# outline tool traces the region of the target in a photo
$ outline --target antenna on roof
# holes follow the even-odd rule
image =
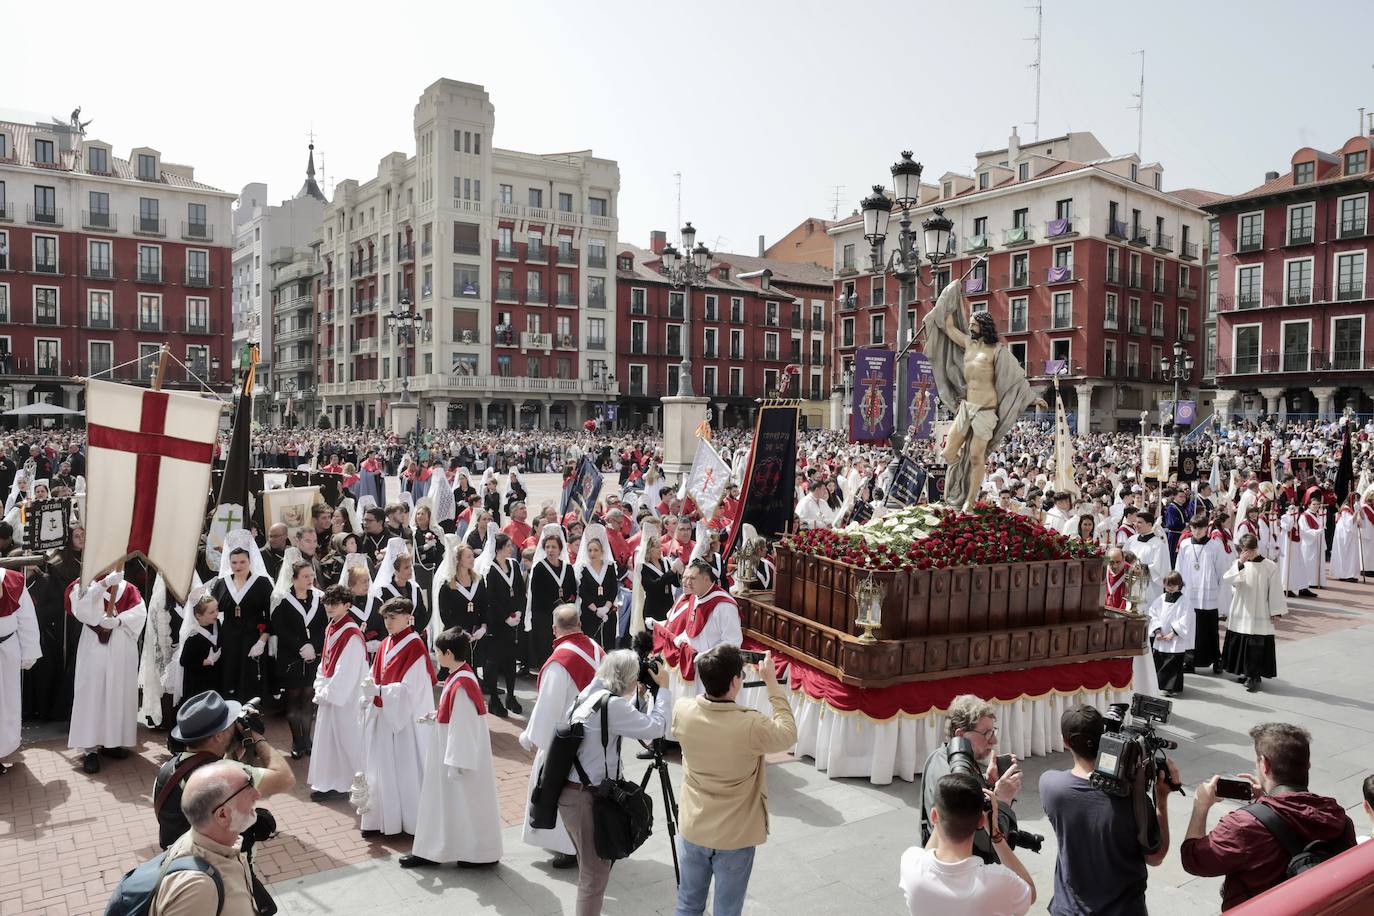
[[[1035,61],[1027,67],[1035,71],[1035,113],[1034,120],[1028,124],[1034,128],[1033,136],[1034,142],[1039,140],[1041,113],[1041,79],[1043,3],[1039,0],[1033,6],[1026,9],[1034,8],[1037,14],[1035,35],[1027,39],[1035,43]]]
[[[832,215],[832,221],[838,220],[838,214],[846,188],[842,185],[832,186],[833,192],[831,205]]]
[[[676,183],[677,205],[677,211],[676,222],[679,227],[682,225],[682,210],[681,206],[682,198],[682,173],[679,171],[674,173]]]
[[[1141,49],[1133,52],[1141,56],[1140,70],[1139,91],[1133,95],[1137,100],[1137,104],[1131,107],[1138,111],[1138,125],[1137,158],[1142,157],[1143,141],[1144,84],[1145,74],[1145,50]]]

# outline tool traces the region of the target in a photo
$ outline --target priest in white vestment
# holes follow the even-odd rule
[[[1298,512],[1296,507],[1291,507],[1289,512],[1282,517],[1279,543],[1280,551],[1278,566],[1282,584],[1287,596],[1313,598],[1318,597],[1310,588],[1318,583],[1318,574],[1324,548],[1324,530],[1311,512]]]
[[[25,586],[24,573],[19,570],[0,570],[0,775],[9,768],[2,761],[19,748],[21,741],[21,671],[31,668],[41,656],[40,637],[35,608]]]
[[[84,625],[78,645],[75,672],[74,702],[67,746],[83,752],[83,769],[88,773],[100,772],[99,752],[118,759],[128,757],[128,749],[137,743],[137,728],[139,655],[138,642],[148,613],[138,590],[116,571],[95,582],[83,593],[79,593],[80,579],[73,582],[66,593],[72,615]]]
[[[601,646],[581,631],[579,607],[575,604],[562,604],[553,610],[553,644],[551,653],[539,673],[537,699],[527,724],[519,739],[524,750],[536,752],[528,784],[527,798],[532,797],[558,724],[566,719],[579,694],[592,681],[605,653]],[[575,849],[559,815],[554,829],[532,828],[527,812],[522,832],[522,842],[554,852],[552,865],[556,868],[576,867]]]
[[[326,588],[322,602],[329,620],[320,664],[314,683],[314,702],[318,707],[312,740],[308,782],[312,790],[311,799],[317,801],[347,798],[356,774],[362,771],[363,753],[363,728],[360,708],[361,684],[368,671],[364,634],[352,612],[352,596],[346,586],[336,584]]]
[[[393,598],[383,604],[381,611],[388,636],[382,643],[373,662],[371,678],[363,681],[362,693],[366,717],[364,727],[364,770],[367,789],[366,805],[360,808],[363,837],[404,832],[414,834],[417,824],[420,791],[431,726],[419,721],[434,711],[434,674],[427,649],[413,627],[412,605],[407,599]]]
[[[1359,538],[1360,559],[1363,566],[1363,573],[1367,576],[1374,575],[1374,489],[1366,493],[1358,505],[1356,513],[1356,527]]]
[[[825,499],[826,487],[824,483],[818,480],[810,484],[807,492],[796,505],[795,514],[800,526],[809,529],[833,527],[835,516]]]
[[[1356,496],[1352,493],[1337,514],[1330,563],[1330,578],[1340,581],[1351,582],[1358,581],[1361,569],[1359,533],[1356,526],[1356,520],[1361,510],[1356,501]]]
[[[1235,558],[1226,551],[1222,541],[1210,537],[1206,516],[1198,516],[1190,523],[1191,537],[1180,541],[1176,566],[1184,581],[1184,595],[1195,616],[1189,628],[1188,655],[1183,673],[1188,673],[1197,668],[1211,668],[1213,674],[1220,674],[1222,665],[1220,650],[1219,619],[1226,609],[1222,605],[1222,575]]]
[[[496,863],[503,853],[502,830],[482,688],[469,663],[471,650],[467,633],[457,628],[444,631],[436,638],[435,649],[439,663],[449,674],[434,717],[420,799],[419,819],[410,854],[400,857],[401,868],[452,863],[471,865]]]
[[[694,660],[696,656],[724,643],[740,646],[743,640],[739,609],[735,601],[716,581],[715,573],[708,560],[694,559],[682,576],[684,591],[672,608],[666,626],[655,628],[655,646],[660,647],[659,629],[664,631],[663,640],[668,642],[660,649],[671,666],[677,668],[670,681],[674,700],[704,694],[704,688],[695,677]],[[749,705],[748,701],[740,701],[742,705]]]
[[[1138,563],[1144,564],[1148,568],[1150,583],[1142,603],[1143,607],[1147,607],[1163,593],[1162,580],[1164,575],[1170,571],[1170,563],[1166,540],[1154,531],[1155,517],[1150,511],[1137,512],[1135,523],[1137,533],[1126,541],[1122,548],[1135,556]]]

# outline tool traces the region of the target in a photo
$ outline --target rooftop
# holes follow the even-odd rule
[[[18,121],[0,120],[0,130],[10,133],[13,140],[10,159],[5,161],[12,165],[75,174],[93,174],[138,182],[142,184],[159,184],[182,189],[221,193],[227,193],[222,190],[186,177],[174,170],[182,167],[164,161],[157,180],[139,179],[129,160],[110,155],[111,174],[85,172],[81,165],[81,143],[107,143],[73,135],[69,125],[57,123],[25,123]],[[71,139],[73,149],[59,150],[54,164],[39,163],[34,160],[34,139],[55,136],[60,139],[65,135]]]

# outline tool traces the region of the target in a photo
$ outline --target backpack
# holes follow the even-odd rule
[[[556,727],[550,748],[546,754],[529,803],[529,825],[535,829],[553,829],[557,822],[559,797],[573,769],[578,750],[584,737],[583,720],[595,708],[597,702],[609,700],[609,691],[599,691],[590,698],[594,703],[587,706],[580,717],[578,703],[569,710],[568,717]]]
[[[194,856],[183,856],[168,861],[166,850],[133,868],[122,877],[115,889],[105,911],[105,916],[146,916],[150,913],[152,905],[162,879],[168,874],[181,871],[197,871],[209,876],[214,883],[219,898],[214,916],[219,916],[224,902],[224,887],[218,871],[204,859]]]
[[[1255,802],[1242,809],[1256,818],[1278,841],[1289,858],[1285,874],[1285,880],[1296,876],[1312,869],[1332,858],[1341,851],[1334,843],[1324,840],[1314,840],[1303,844],[1280,815],[1270,807],[1260,802]]]

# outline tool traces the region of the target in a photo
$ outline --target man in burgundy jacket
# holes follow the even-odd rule
[[[1280,843],[1254,815],[1241,809],[1228,812],[1209,833],[1206,828],[1208,813],[1216,801],[1216,776],[1196,789],[1192,817],[1180,852],[1185,872],[1200,877],[1224,876],[1222,910],[1227,910],[1283,882],[1290,857]],[[1281,723],[1265,723],[1249,731],[1255,747],[1258,782],[1251,774],[1241,774],[1251,781],[1255,800],[1280,815],[1303,845],[1316,840],[1326,840],[1337,853],[1356,845],[1354,825],[1338,801],[1307,791],[1310,762],[1310,733],[1299,727]]]

